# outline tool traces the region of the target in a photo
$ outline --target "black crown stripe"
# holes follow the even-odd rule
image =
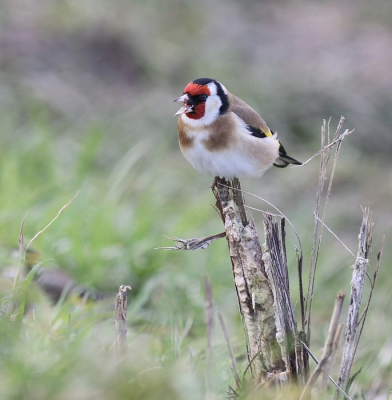
[[[208,78],[199,78],[193,81],[194,84],[203,85],[207,85],[212,82],[216,83],[217,91],[217,95],[220,97],[222,104],[219,111],[220,115],[224,114],[228,111],[229,105],[228,96],[225,94],[223,89],[220,83],[214,79]]]
[[[215,80],[210,78],[199,78],[193,81],[193,83],[200,85],[207,85],[212,82],[215,82]]]

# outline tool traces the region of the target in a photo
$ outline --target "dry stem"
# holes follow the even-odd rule
[[[367,273],[368,259],[368,255],[370,251],[373,234],[373,219],[372,221],[370,210],[365,208],[363,211],[363,218],[359,236],[359,246],[357,256],[352,275],[350,301],[346,326],[345,339],[338,383],[341,388],[346,391],[346,389],[355,355],[356,345],[356,334],[360,316],[361,303],[364,285]],[[334,399],[341,399],[341,394],[337,391]]]
[[[310,271],[309,276],[309,282],[305,305],[306,322],[307,326],[306,340],[309,345],[311,333],[311,313],[317,264],[322,237],[324,222],[326,214],[326,209],[328,204],[338,157],[342,141],[351,131],[345,131],[342,135],[340,132],[344,121],[344,117],[341,117],[332,142],[325,145],[325,141],[326,133],[328,142],[330,135],[329,126],[330,120],[328,123],[324,120],[321,132],[321,149],[319,153],[321,154],[320,161],[319,182],[316,197],[317,201],[316,205],[314,229],[313,242]],[[322,217],[319,218],[321,211],[321,196],[324,189],[324,185],[327,178],[327,169],[333,147],[337,143],[332,169],[330,176],[327,190],[322,211]],[[319,227],[319,221],[321,221],[321,227]]]
[[[116,296],[115,305],[115,327],[117,332],[116,337],[115,343],[118,355],[126,353],[127,349],[127,290],[131,290],[130,286],[121,285],[118,292]]]
[[[13,290],[16,286],[19,280],[21,271],[24,265],[25,261],[26,250],[27,250],[34,240],[49,228],[64,210],[74,201],[77,196],[79,191],[71,199],[71,200],[60,209],[56,215],[43,229],[36,233],[32,239],[28,242],[25,247],[24,240],[24,234],[23,234],[25,222],[27,216],[27,212],[22,221],[22,222],[18,238],[19,257],[19,261],[17,270],[15,276],[10,297],[10,301],[12,298],[14,293]],[[12,308],[12,302],[9,302],[8,313]]]
[[[280,230],[279,232],[278,222],[274,222],[271,215],[266,214],[264,224],[265,239],[263,259],[267,275],[273,291],[274,301],[275,318],[277,329],[277,339],[280,345],[283,359],[286,367],[286,373],[294,377],[301,376],[303,371],[302,352],[302,347],[298,337],[297,328],[290,296],[289,282],[286,253],[284,244],[285,234],[284,226],[285,218],[281,219]]]
[[[79,192],[79,190],[71,199],[71,200],[60,209],[56,215],[41,231],[37,232],[34,236],[28,243],[26,246],[25,251],[26,251],[33,241],[50,227],[65,209],[74,201],[77,196]]]
[[[231,345],[230,340],[225,323],[223,317],[218,308],[219,307],[216,307],[217,313],[220,323],[224,336],[225,340],[229,353],[231,361],[231,369],[232,369],[237,386],[240,387],[241,385],[240,379],[238,374],[238,370],[235,356]]]
[[[342,331],[338,329],[340,316],[343,303],[345,296],[345,292],[339,292],[336,298],[326,342],[324,348],[322,357],[315,370],[308,381],[302,394],[300,400],[310,399],[312,386],[313,387],[321,373],[323,376],[322,385],[319,390],[319,393],[325,388],[331,366],[332,365],[333,355],[337,351],[338,337]]]

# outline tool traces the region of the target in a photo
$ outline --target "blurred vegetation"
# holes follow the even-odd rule
[[[386,0],[333,2],[279,1],[240,1],[134,0],[110,2],[99,0],[2,0],[0,6],[0,259],[4,271],[18,263],[12,254],[17,245],[20,223],[28,210],[24,234],[30,239],[79,191],[76,200],[34,244],[44,260],[53,260],[79,283],[106,293],[108,301],[91,308],[71,307],[68,301],[53,308],[46,298],[35,299],[36,309],[25,317],[20,328],[2,316],[0,323],[0,397],[6,399],[122,399],[198,399],[204,397],[205,366],[204,275],[211,279],[214,301],[224,316],[242,372],[247,363],[226,243],[222,240],[197,253],[155,251],[155,247],[171,245],[163,236],[198,237],[223,231],[220,219],[212,208],[211,178],[197,174],[181,155],[177,144],[174,100],[190,80],[200,77],[214,77],[260,112],[294,158],[306,160],[319,149],[321,120],[331,118],[331,128],[335,128],[341,114],[346,117],[345,127],[357,130],[344,141],[326,222],[354,253],[362,215],[360,206],[370,206],[376,225],[372,266],[384,233],[387,237],[380,277],[353,370],[362,368],[352,392],[374,399],[384,398],[391,389],[392,353],[392,303],[388,267],[392,260],[391,237],[392,153],[392,18],[392,4]],[[300,169],[269,170],[262,180],[243,180],[243,188],[274,203],[294,223],[303,243],[305,273],[309,266],[318,171],[317,160]],[[349,292],[352,258],[334,238],[324,232],[314,303],[312,349],[320,355],[335,295],[341,288]],[[129,312],[129,353],[118,368],[111,351],[114,336],[111,303],[120,284],[131,284]],[[216,323],[213,368],[216,395],[222,397],[233,379],[222,333]],[[298,300],[294,255],[295,235],[288,233],[294,304]],[[260,200],[247,196],[249,206],[268,209]],[[252,212],[262,233],[262,214]],[[9,290],[9,284],[3,274],[1,290]]]

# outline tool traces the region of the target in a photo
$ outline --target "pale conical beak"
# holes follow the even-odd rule
[[[184,103],[184,105],[173,115],[176,116],[181,115],[181,114],[193,111],[193,106],[189,104],[187,104],[187,102],[189,99],[189,97],[187,93],[183,95],[174,100],[174,102],[181,101],[185,102]]]
[[[189,99],[189,97],[187,93],[185,93],[185,94],[175,99],[173,102],[184,101],[190,100]]]

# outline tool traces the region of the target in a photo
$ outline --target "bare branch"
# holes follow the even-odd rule
[[[373,222],[370,210],[365,208],[363,211],[363,218],[359,238],[358,252],[352,275],[350,301],[346,326],[345,341],[338,382],[340,387],[344,390],[346,389],[355,355],[355,353],[358,343],[356,340],[356,335],[360,312],[362,296],[364,287],[368,262],[367,258],[370,251],[373,233]],[[341,399],[340,393],[336,392],[335,399]]]
[[[221,238],[226,237],[226,231],[218,234],[199,238],[182,239],[173,237],[165,236],[167,238],[173,241],[175,241],[178,243],[172,247],[159,247],[155,249],[172,250],[193,250],[204,249],[208,247],[212,242]]]
[[[300,239],[297,231],[294,226],[284,213],[274,205],[263,198],[254,194],[250,192],[245,191],[240,188],[232,188],[233,190],[237,190],[241,192],[242,193],[247,194],[260,200],[264,202],[276,210],[279,214],[278,216],[285,218],[285,219],[289,224],[292,228],[296,236],[298,241],[301,254],[301,258],[302,256],[302,247]],[[244,207],[258,211],[264,214],[267,213],[273,215],[274,215],[267,211],[268,212],[259,209],[247,206]],[[223,184],[219,182],[218,185],[223,187],[230,188],[230,187]]]
[[[337,143],[341,143],[342,140],[347,136],[355,131],[354,129],[350,131],[347,128],[346,131],[337,138],[332,141],[332,142],[325,146],[306,161],[304,162],[300,165],[291,165],[290,168],[298,168],[303,166],[310,162],[312,160],[319,155],[325,152],[335,145]],[[344,122],[344,118],[342,116],[342,118]],[[329,121],[328,124],[329,126]]]

